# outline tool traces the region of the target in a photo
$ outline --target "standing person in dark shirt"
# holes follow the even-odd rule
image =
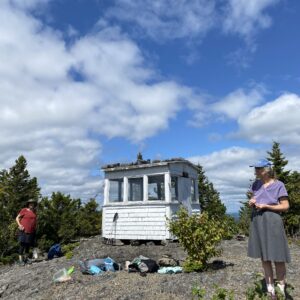
[[[36,210],[37,201],[30,199],[27,203],[27,207],[22,209],[18,214],[16,218],[17,223],[19,228],[19,234],[18,239],[20,244],[19,251],[19,265],[25,265],[25,263],[31,263],[28,257],[30,247],[34,246],[37,221]]]
[[[285,292],[285,281],[286,271],[285,264],[291,261],[287,240],[280,213],[289,209],[288,195],[285,186],[281,181],[277,180],[270,162],[266,159],[262,159],[251,166],[255,168],[255,174],[257,178],[250,189],[251,197],[248,204],[253,208],[252,213],[249,238],[248,247],[248,256],[255,258],[261,258],[268,292],[272,299],[276,299],[273,273],[272,262],[274,262],[279,289],[284,296]]]

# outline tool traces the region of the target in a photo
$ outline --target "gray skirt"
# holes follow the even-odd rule
[[[264,261],[283,262],[289,263],[291,260],[286,236],[282,220],[280,214],[270,211],[257,211],[253,209],[251,220],[250,231],[248,245],[248,256],[254,258],[260,258]]]

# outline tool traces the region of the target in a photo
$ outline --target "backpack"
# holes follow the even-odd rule
[[[56,255],[56,257],[60,257],[63,256],[63,255],[60,244],[56,244],[52,246],[51,247],[48,252],[48,260],[50,260],[54,258]]]
[[[155,260],[151,259],[146,259],[148,260],[141,260],[141,263],[145,264],[147,266],[148,270],[145,272],[150,273],[154,273],[158,271],[159,267]]]
[[[135,261],[128,266],[128,268],[129,272],[133,272],[148,273],[153,273],[158,271],[159,267],[155,261],[151,259],[141,259],[139,263]]]

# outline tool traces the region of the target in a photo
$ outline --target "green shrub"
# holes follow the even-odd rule
[[[179,242],[187,252],[188,256],[183,265],[184,271],[188,272],[205,270],[208,266],[208,261],[210,258],[220,254],[221,250],[216,247],[222,239],[226,231],[222,222],[215,218],[210,218],[206,212],[189,216],[187,210],[181,207],[177,213],[177,219],[173,220],[169,220],[169,226],[170,232],[178,238]]]
[[[70,243],[62,246],[62,251],[64,255],[67,259],[71,259],[73,256],[73,250],[77,247],[78,247],[80,243],[78,242],[74,242],[76,243]]]
[[[239,233],[239,228],[237,223],[233,217],[228,215],[226,215],[222,218],[223,228],[225,229],[223,239],[229,240],[233,238],[235,235]]]
[[[204,297],[206,294],[206,292],[204,288],[201,288],[197,286],[193,286],[192,291],[192,300],[200,300],[204,299]]]
[[[69,251],[63,255],[67,258],[65,259],[71,259],[72,258],[74,254],[73,255],[73,251]]]
[[[213,300],[234,300],[234,291],[232,290],[228,290],[224,288],[222,288],[216,285],[214,285],[215,290],[213,295],[212,295],[210,299]],[[206,292],[204,288],[199,288],[201,287],[194,286],[192,289],[192,299],[195,300],[203,300],[206,294]]]
[[[37,239],[37,244],[38,248],[44,252],[48,252],[48,251],[53,244],[54,244],[56,243],[52,240],[47,239],[47,236],[45,235],[44,234],[41,238]]]
[[[0,265],[12,264],[16,261],[18,260],[18,254],[14,253],[16,254],[13,254],[9,256],[7,256],[0,258]]]
[[[215,287],[216,290],[214,294],[211,299],[214,300],[234,300],[234,292],[235,291],[231,290],[230,291],[224,288],[218,287],[216,284]]]

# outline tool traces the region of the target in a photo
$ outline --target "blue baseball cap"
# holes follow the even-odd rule
[[[261,159],[257,161],[252,165],[250,165],[250,167],[261,168],[266,167],[270,167],[272,165],[271,162],[266,159]]]

